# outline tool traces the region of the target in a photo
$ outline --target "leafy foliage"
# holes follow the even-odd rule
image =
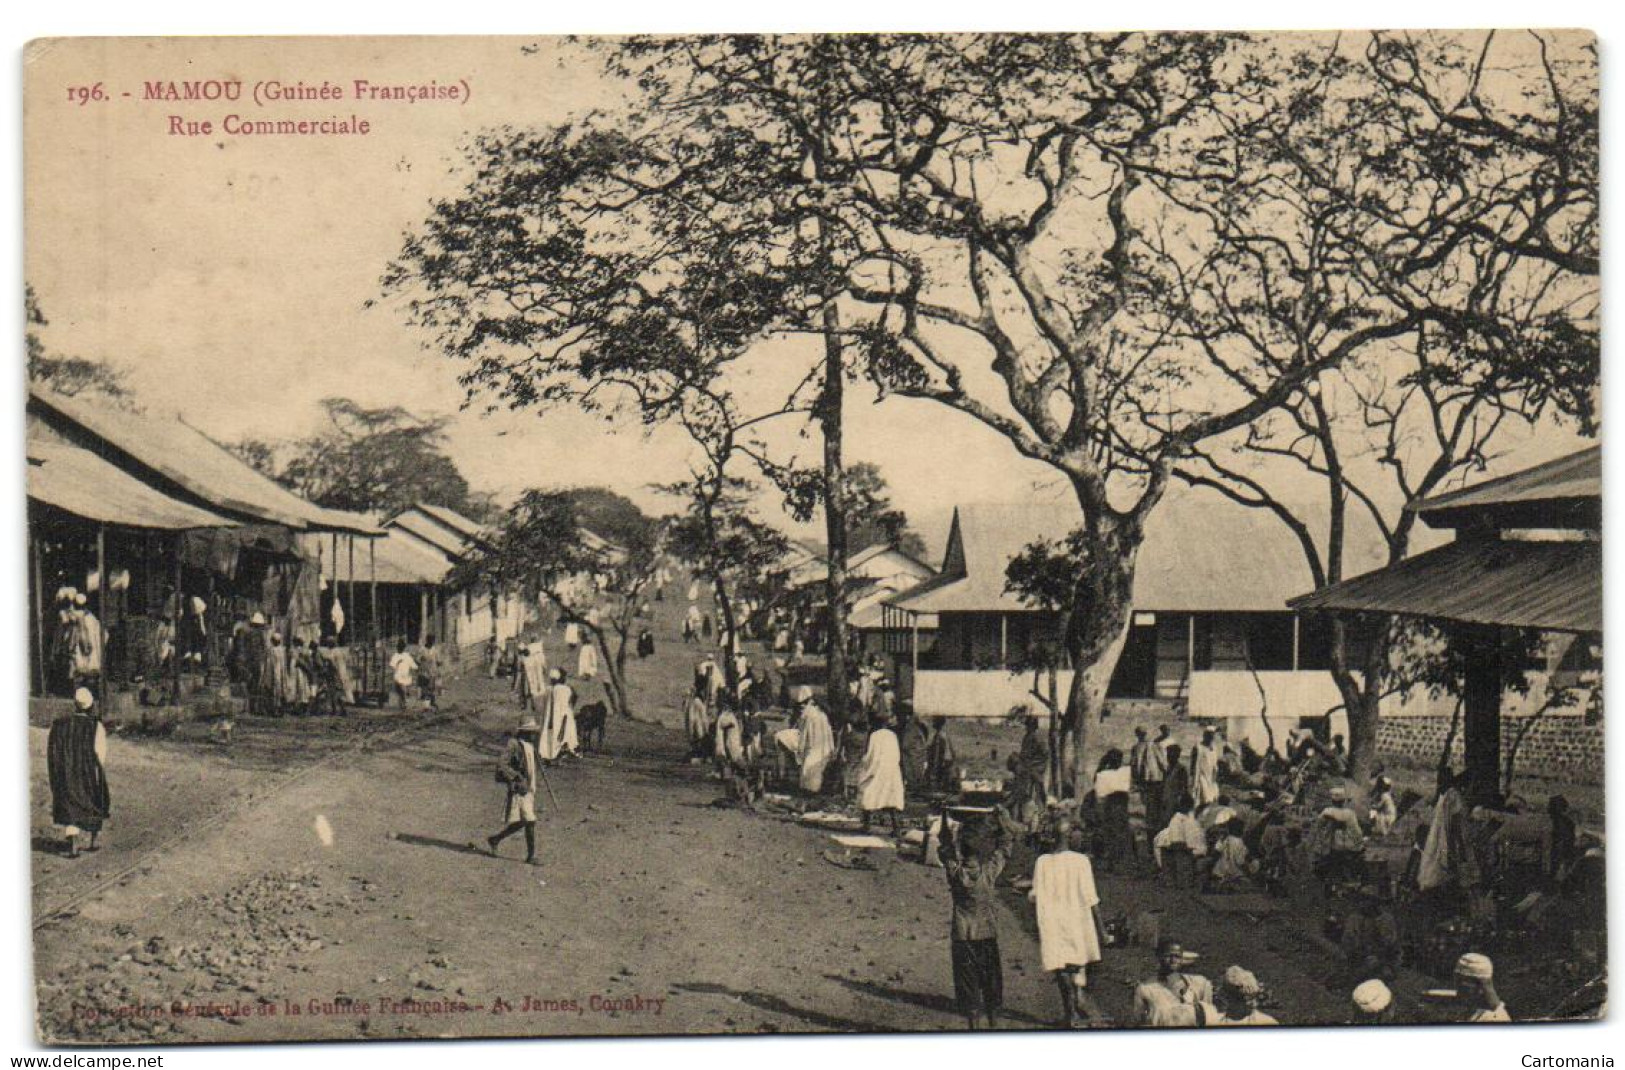
[[[40,383],[65,396],[90,395],[124,406],[134,405],[124,370],[103,362],[86,358],[53,354],[48,350],[40,332],[49,325],[32,286],[25,287],[25,316],[27,328],[25,343],[27,373],[30,381]]]

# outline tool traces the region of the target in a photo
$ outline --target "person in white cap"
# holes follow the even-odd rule
[[[505,828],[485,840],[490,854],[496,855],[502,841],[516,832],[523,831],[527,849],[525,862],[536,865],[537,788],[540,775],[537,741],[542,729],[534,716],[527,716],[512,735],[497,769],[497,777],[507,788]]]
[[[1034,902],[1039,937],[1042,969],[1053,974],[1062,1000],[1064,1027],[1073,1029],[1082,1021],[1098,1021],[1100,1013],[1087,993],[1088,966],[1102,960],[1102,928],[1099,916],[1099,896],[1090,860],[1085,853],[1085,833],[1077,826],[1055,829],[1052,850],[1036,859],[1029,898]]]
[[[1480,953],[1470,952],[1462,955],[1455,964],[1454,977],[1457,992],[1456,1003],[1468,1012],[1467,1023],[1508,1023],[1512,1021],[1504,1002],[1500,999],[1493,982],[1494,973],[1492,959]]]
[[[827,715],[814,703],[812,689],[804,684],[796,689],[794,698],[799,710],[798,732],[796,754],[800,771],[799,782],[802,790],[815,795],[822,791],[824,774],[835,748],[834,736]]]
[[[579,758],[579,741],[574,707],[575,691],[566,681],[564,669],[555,669],[552,673],[552,684],[548,691],[547,710],[547,731],[550,741],[543,746],[544,757],[551,761],[561,755],[573,758]]]
[[[1380,1025],[1391,1024],[1393,1017],[1393,998],[1389,987],[1380,979],[1370,979],[1356,986],[1352,994],[1353,1016],[1350,1024],[1361,1025]]]
[[[89,834],[89,850],[97,850],[97,838],[104,822],[110,814],[110,794],[105,769],[107,743],[105,729],[95,711],[95,698],[89,689],[80,686],[74,693],[74,711],[54,719],[48,733],[47,746],[48,775],[52,794],[52,820],[63,831],[68,857],[79,857],[78,837],[82,831]]]
[[[1140,983],[1135,989],[1132,1016],[1132,1024],[1157,1028],[1176,1027],[1199,1027],[1208,1025],[1220,1015],[1213,1003],[1214,994],[1211,982],[1202,975],[1186,972],[1185,950],[1179,940],[1167,937],[1159,941],[1156,949],[1158,972],[1155,978]]]
[[[1278,1025],[1277,1020],[1259,1009],[1259,1003],[1262,997],[1262,987],[1252,972],[1238,965],[1232,965],[1224,973],[1217,991],[1216,1004],[1221,1012],[1220,1017],[1208,1024],[1218,1026]]]
[[[1330,803],[1320,811],[1318,827],[1322,854],[1315,874],[1327,882],[1346,880],[1358,881],[1363,875],[1364,835],[1357,813],[1349,804],[1347,789],[1340,785],[1330,788]]]

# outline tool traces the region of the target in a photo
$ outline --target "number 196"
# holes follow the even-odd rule
[[[104,101],[108,99],[103,83],[99,82],[89,86],[70,86],[67,90],[69,102],[83,106],[93,101]]]

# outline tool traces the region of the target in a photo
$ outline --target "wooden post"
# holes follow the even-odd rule
[[[97,565],[99,618],[98,623],[101,658],[98,686],[102,718],[108,717],[107,703],[108,699],[107,605],[109,584],[106,567],[106,524],[99,524],[97,528],[96,557]]]
[[[1293,626],[1292,637],[1292,669],[1297,672],[1300,668],[1300,631],[1301,615],[1294,611],[1292,621]]]
[[[373,626],[374,639],[383,639],[379,610],[376,571],[376,540],[369,538],[369,568],[370,610]]]
[[[918,612],[911,612],[910,616],[911,630],[911,666],[914,677],[913,686],[917,692],[919,665],[919,629],[918,622],[919,616]]]
[[[1499,792],[1501,761],[1501,705],[1503,686],[1502,648],[1500,630],[1492,625],[1465,625],[1458,632],[1455,641],[1462,644],[1465,666],[1463,697],[1463,727],[1468,799],[1477,804],[1487,804]]]
[[[332,598],[334,605],[340,605],[338,581],[338,564],[339,560],[338,543],[338,535],[336,531],[331,534],[331,554],[330,575]],[[345,639],[335,629],[335,643],[342,646]]]
[[[1008,615],[1002,612],[999,616],[1000,624],[1000,669],[1007,668],[1009,664],[1008,653]]]
[[[172,616],[172,672],[174,687],[174,703],[178,708],[181,704],[181,624],[184,617],[182,583],[182,541],[185,537],[183,532],[177,532],[174,541],[174,558],[173,575],[174,609]]]
[[[347,618],[347,625],[351,630],[353,636],[355,632],[355,567],[354,534],[347,534],[346,538],[348,563],[347,576],[347,591],[349,598],[349,603],[346,608]]]
[[[428,634],[432,633],[430,613],[430,596],[428,587],[424,586],[419,588],[420,598],[419,602],[420,616],[418,639],[420,643],[424,641]]]
[[[1185,692],[1188,697],[1193,682],[1195,651],[1195,613],[1187,615],[1187,670],[1185,680]]]
[[[30,530],[29,537],[34,585],[35,649],[35,666],[38,676],[38,696],[44,697],[48,687],[48,674],[45,645],[46,641],[44,609],[42,552],[39,541]]]

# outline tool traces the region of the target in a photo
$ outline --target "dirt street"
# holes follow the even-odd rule
[[[494,858],[468,846],[501,826],[504,794],[492,775],[504,734],[519,717],[506,683],[477,675],[452,682],[440,715],[359,714],[352,723],[243,724],[230,752],[194,743],[115,739],[110,758],[116,812],[105,850],[73,862],[52,855],[42,841],[34,851],[40,1034],[45,1040],[71,1043],[188,1042],[442,1036],[959,1029],[949,969],[949,899],[942,871],[880,850],[873,872],[839,868],[824,859],[828,835],[774,814],[751,814],[720,804],[721,786],[683,759],[676,704],[697,648],[669,642],[630,672],[644,722],[610,721],[607,751],[549,771],[557,803],[544,800],[538,868],[525,865],[517,836]],[[1338,1021],[1350,984],[1323,948],[1249,897],[1203,901],[1144,876],[1101,877],[1105,915],[1150,910],[1203,957],[1199,968],[1213,977],[1234,961],[1253,969],[1273,993],[1272,1010],[1283,1022]],[[1047,1028],[1058,1015],[1053,985],[1040,969],[1030,907],[1011,891],[1000,918],[1009,1028]],[[1126,1021],[1133,983],[1154,971],[1149,949],[1111,949],[1091,978],[1097,1001],[1112,1019]],[[41,738],[32,739],[37,838],[49,831]]]

